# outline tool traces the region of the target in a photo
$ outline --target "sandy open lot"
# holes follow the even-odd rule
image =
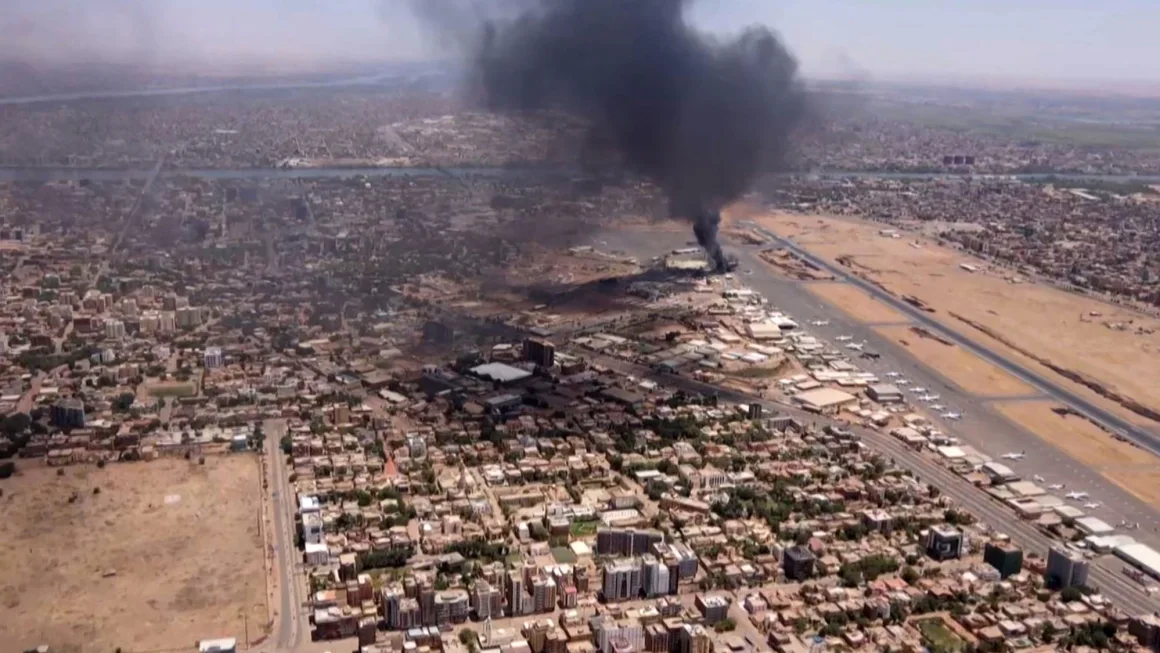
[[[1141,335],[1133,332],[1137,327],[1160,328],[1160,321],[1137,312],[1041,284],[1008,282],[1011,271],[994,267],[954,249],[942,247],[929,238],[906,234],[900,239],[879,236],[880,225],[841,218],[769,214],[753,216],[768,229],[794,240],[816,254],[833,261],[843,258],[849,267],[900,296],[913,295],[937,311],[931,315],[948,326],[1043,373],[1139,424],[1155,427],[1159,424],[1063,377],[950,314],[954,312],[1002,336],[1011,345],[1057,365],[1079,373],[1128,398],[1160,411],[1160,333]],[[958,267],[963,261],[977,264],[981,270],[974,274]],[[1107,326],[1132,320],[1129,330],[1115,330]]]
[[[245,616],[254,639],[268,620],[259,515],[261,496],[257,458],[246,453],[226,456],[208,456],[204,466],[181,459],[111,464],[103,470],[93,466],[64,468],[63,478],[52,468],[27,468],[0,484],[5,494],[0,499],[0,541],[6,553],[5,573],[0,575],[0,599],[5,615],[0,621],[0,649],[16,651],[47,642],[54,651],[107,653],[121,646],[126,652],[193,647],[198,639],[231,636],[242,642]]]
[[[859,289],[849,284],[840,282],[819,282],[811,283],[806,286],[810,292],[842,310],[859,321],[870,323],[900,323],[909,321],[908,317]]]
[[[955,345],[948,345],[929,337],[925,337],[906,327],[877,327],[877,332],[899,344],[925,364],[968,392],[983,397],[1001,397],[1024,396],[1034,394],[1036,390],[1012,375],[981,358]]]
[[[1051,410],[1060,404],[1048,400],[1031,402],[999,402],[995,404],[998,411],[1013,422],[1022,426],[1078,460],[1084,461],[1120,487],[1153,506],[1160,505],[1160,468],[1151,454],[1128,443],[1119,441],[1083,417],[1071,415],[1061,416]]]

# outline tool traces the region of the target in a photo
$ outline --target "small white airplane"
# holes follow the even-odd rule
[[[810,323],[814,326],[818,326],[820,327],[827,326],[830,324],[829,320],[816,320]]]
[[[1024,459],[1026,455],[1025,450],[1020,452],[1011,452],[1003,454],[1000,458],[1011,460],[1020,460]]]
[[[883,375],[889,378],[895,378],[900,376],[902,375],[898,372],[890,371],[892,372],[888,372]]]
[[[1048,486],[1049,489],[1054,490],[1060,490],[1064,488],[1065,484],[1056,483]]]
[[[921,401],[928,402],[937,401],[941,396],[937,394],[927,394],[920,397]]]
[[[941,417],[946,419],[953,420],[960,420],[963,418],[963,414],[959,412],[946,412],[941,414]]]
[[[905,379],[899,379],[894,382],[898,386],[906,386],[910,384],[910,381],[909,381]]]
[[[939,404],[935,404],[931,406],[931,408],[936,411],[940,411],[945,410],[946,406]]]
[[[1094,509],[1098,508],[1102,506],[1102,502],[1091,502],[1083,504],[1083,507],[1087,509]]]
[[[857,351],[861,351],[865,345],[862,343],[850,343],[845,346],[849,349]]]
[[[917,386],[912,389],[914,393],[926,393],[927,389],[921,386]]]
[[[1036,482],[1042,482],[1046,479],[1040,475],[1037,474],[1033,476],[1033,480]]]
[[[1088,498],[1089,494],[1086,492],[1076,491],[1066,493],[1066,498],[1074,500],[1082,500]]]
[[[835,340],[839,342],[847,342],[853,339],[853,337],[848,335],[842,335],[835,337]]]

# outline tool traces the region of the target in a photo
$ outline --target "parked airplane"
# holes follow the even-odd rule
[[[941,396],[937,394],[927,394],[920,397],[921,400],[927,402],[937,401]]]
[[[847,348],[852,350],[861,351],[865,345],[862,343],[850,343],[846,345]]]
[[[926,387],[917,386],[912,389],[914,393],[926,393],[927,391]]]
[[[1086,503],[1082,506],[1087,509],[1094,509],[1098,508],[1102,506],[1102,502],[1092,502]]]
[[[1033,476],[1033,480],[1036,482],[1042,482],[1046,479],[1040,475],[1037,474]]]
[[[816,320],[810,323],[813,324],[811,325],[820,327],[824,326],[828,326],[830,324],[829,320]]]
[[[1006,453],[1001,456],[1003,459],[1014,460],[1020,460],[1024,459],[1026,455],[1025,451],[1018,452],[1012,452]]]
[[[900,386],[906,386],[910,384],[910,381],[906,379],[902,378],[895,380],[895,385]]]
[[[963,414],[959,412],[946,412],[941,414],[941,417],[951,420],[960,420],[963,418]]]
[[[893,378],[901,376],[902,375],[898,372],[890,371],[892,372],[888,372],[883,375],[889,378]]]
[[[1062,484],[1056,483],[1057,484],[1052,484],[1048,486],[1049,489],[1054,490],[1060,490],[1064,488],[1066,484]]]
[[[1090,495],[1086,492],[1074,491],[1066,494],[1066,498],[1074,500],[1081,500],[1085,499]]]
[[[835,340],[839,342],[847,342],[853,339],[853,337],[848,335],[842,335],[835,337]]]
[[[939,404],[932,404],[931,408],[936,411],[943,411],[946,407],[946,406]]]

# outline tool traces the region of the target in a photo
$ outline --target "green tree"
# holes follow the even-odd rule
[[[719,633],[730,632],[736,629],[736,622],[730,618],[726,618],[714,624],[714,630]]]

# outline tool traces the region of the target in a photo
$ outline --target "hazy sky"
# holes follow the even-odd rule
[[[1160,0],[703,0],[693,8],[697,24],[728,32],[754,22],[766,23],[781,33],[809,75],[887,78],[1031,79],[1086,82],[1160,81],[1160,41],[1154,34],[1160,23]],[[0,56],[24,55],[62,59],[138,60],[168,65],[192,61],[218,66],[230,61],[284,62],[295,65],[429,57],[436,51],[405,7],[410,0],[0,0]],[[501,0],[452,0],[485,4]]]

